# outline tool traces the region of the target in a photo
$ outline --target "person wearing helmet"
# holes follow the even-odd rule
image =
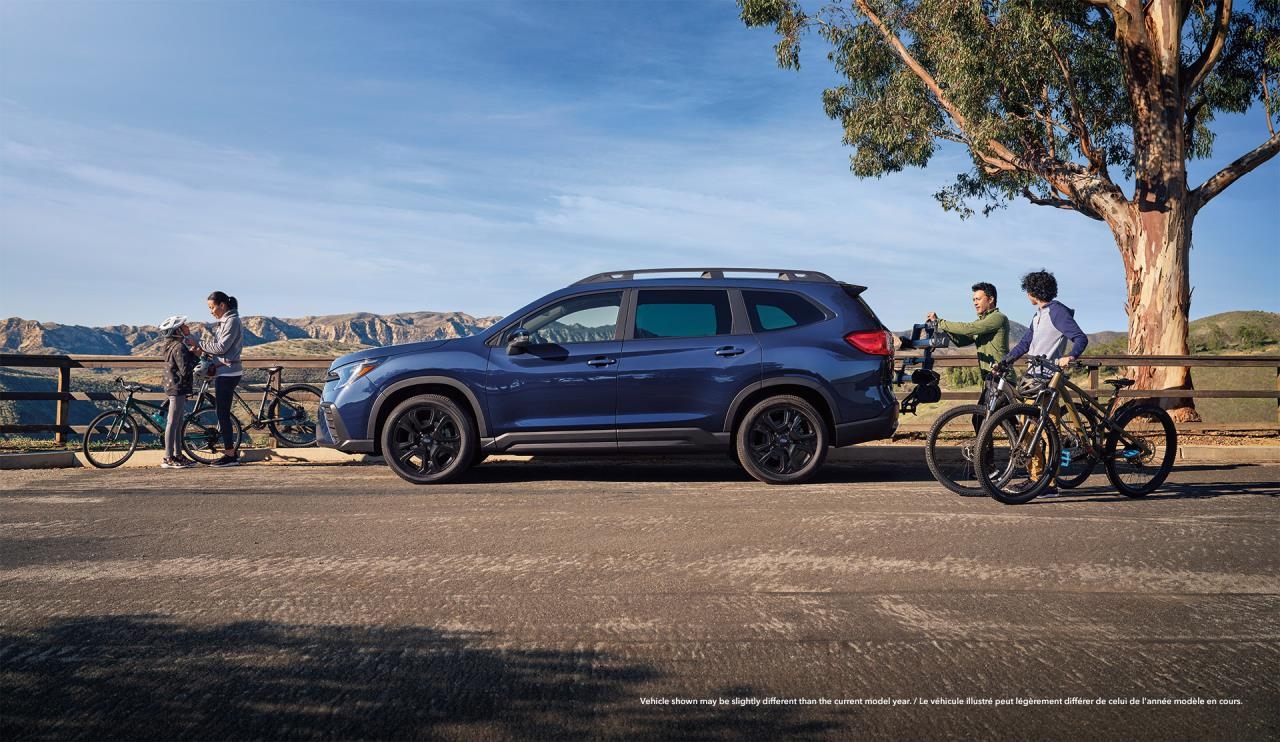
[[[164,362],[164,382],[165,392],[168,397],[168,413],[165,431],[165,456],[162,462],[162,468],[186,468],[195,466],[195,462],[187,458],[182,451],[182,430],[187,398],[193,392],[193,374],[197,360],[195,354],[184,344],[189,332],[185,316],[174,316],[167,318],[159,327],[165,338],[162,347]]]
[[[998,368],[1002,371],[1004,367],[1026,354],[1043,356],[1064,370],[1083,353],[1088,344],[1088,338],[1074,319],[1074,311],[1057,301],[1058,285],[1053,274],[1043,269],[1023,275],[1021,285],[1031,304],[1037,308],[1026,333],[1016,346],[1006,354]],[[1048,464],[1047,450],[1040,446],[1028,468],[1033,481],[1037,480]],[[1038,382],[1041,389],[1048,379],[1042,376],[1038,378],[1033,370],[1029,370],[1024,381],[1028,386],[1024,395]],[[1050,486],[1046,494],[1057,495],[1057,487]],[[1068,341],[1071,345],[1070,350],[1066,350]],[[1051,416],[1056,416],[1056,411],[1051,411]]]

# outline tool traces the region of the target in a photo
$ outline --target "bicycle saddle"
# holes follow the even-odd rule
[[[277,373],[281,371],[286,367],[283,366],[273,366],[266,369],[269,374],[273,374]]]
[[[1107,379],[1104,383],[1111,385],[1119,389],[1131,386],[1135,384],[1135,381],[1131,379]]]

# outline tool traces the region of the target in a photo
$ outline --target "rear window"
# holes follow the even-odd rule
[[[648,338],[699,337],[731,334],[732,314],[727,292],[723,290],[675,290],[642,290],[638,292],[634,337],[639,339]]]
[[[745,290],[742,293],[746,304],[752,327],[755,332],[764,332],[791,328],[819,322],[826,318],[825,313],[806,298],[789,292]]]

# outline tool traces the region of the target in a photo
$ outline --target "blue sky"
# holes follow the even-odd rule
[[[817,38],[809,41],[801,73],[776,68],[771,32],[744,28],[730,0],[670,2],[36,2],[1,0],[0,5],[0,316],[90,325],[155,324],[171,313],[205,316],[203,297],[216,288],[240,297],[243,313],[294,317],[351,312],[462,311],[475,315],[502,314],[592,272],[625,268],[712,265],[816,269],[870,288],[866,296],[889,326],[902,329],[931,310],[955,319],[970,316],[968,284],[983,279],[1000,286],[1005,311],[1024,324],[1032,312],[1016,288],[1020,274],[1043,266],[1058,274],[1062,297],[1087,331],[1125,329],[1123,272],[1106,226],[1072,213],[1021,204],[965,222],[941,210],[931,196],[968,164],[958,149],[940,152],[929,168],[862,182],[851,175],[839,127],[822,114],[820,91],[837,82]],[[1280,164],[1274,159],[1218,197],[1197,218],[1192,258],[1193,318],[1236,309],[1280,310]],[[1192,165],[1195,183],[1266,138],[1265,119],[1257,112],[1219,120],[1216,159]]]

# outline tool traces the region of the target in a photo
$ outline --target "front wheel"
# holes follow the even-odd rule
[[[1147,403],[1121,410],[1114,423],[1122,430],[1109,430],[1103,453],[1104,466],[1109,481],[1121,494],[1132,498],[1143,497],[1156,489],[1165,481],[1173,466],[1177,447],[1175,426],[1169,414],[1162,408]]]
[[[737,431],[736,448],[740,464],[752,477],[769,484],[793,484],[808,480],[818,471],[827,454],[828,434],[825,422],[814,406],[800,396],[780,395],[762,400],[748,411]]]
[[[216,410],[206,407],[187,416],[184,421],[182,444],[184,450],[193,460],[205,464],[212,464],[222,457],[224,451],[222,435],[219,428]],[[243,433],[242,425],[234,414],[230,418],[235,449],[239,449]]]
[[[384,457],[391,469],[404,480],[416,484],[430,484],[443,483],[456,478],[471,465],[479,446],[474,418],[446,396],[427,394],[405,400],[391,412],[381,432],[381,444]]]
[[[980,430],[977,451],[977,474],[983,488],[991,497],[1005,504],[1021,504],[1029,501],[1046,491],[1052,483],[1057,467],[1059,445],[1056,427],[1052,419],[1042,419],[1044,411],[1033,405],[1017,404],[1004,407],[989,416]]]
[[[268,426],[273,438],[290,447],[308,447],[316,445],[316,432],[322,391],[314,386],[299,384],[283,389],[272,402],[268,411],[269,422]]]
[[[114,468],[123,464],[132,456],[138,445],[139,430],[131,416],[121,410],[110,410],[99,415],[91,421],[83,437],[82,450],[87,460],[96,468]]]
[[[952,492],[962,496],[981,497],[986,495],[976,474],[976,448],[979,430],[988,412],[988,407],[980,404],[958,406],[947,411],[938,418],[929,430],[925,448],[925,459],[930,471],[938,482]]]

